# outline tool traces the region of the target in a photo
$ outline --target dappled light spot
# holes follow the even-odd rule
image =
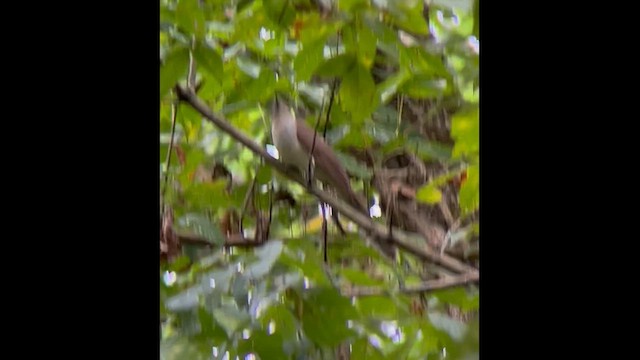
[[[177,278],[177,276],[175,272],[171,271],[172,272],[167,271],[164,275],[164,281],[167,286],[171,286],[176,282]]]

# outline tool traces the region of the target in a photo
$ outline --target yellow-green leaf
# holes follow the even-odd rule
[[[470,166],[467,170],[467,179],[463,184],[460,190],[459,197],[459,203],[463,214],[467,214],[473,212],[479,205],[479,165]]]
[[[436,204],[440,202],[442,198],[442,194],[440,190],[436,188],[433,184],[429,184],[420,188],[416,195],[417,199],[422,202],[429,204]]]
[[[452,119],[452,125],[451,134],[455,141],[453,152],[453,157],[470,156],[477,156],[479,153],[479,109],[477,105],[470,109],[464,110],[454,115]]]

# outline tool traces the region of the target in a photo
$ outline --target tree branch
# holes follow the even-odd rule
[[[309,187],[306,181],[298,174],[292,171],[279,161],[267,153],[262,147],[224,120],[216,115],[195,93],[180,86],[176,86],[176,91],[180,99],[188,103],[201,114],[220,129],[245,146],[254,153],[260,156],[270,165],[285,176],[301,185],[309,192],[351,220],[373,237],[379,239],[385,239],[402,249],[420,258],[434,263],[457,273],[474,273],[478,270],[461,262],[456,259],[445,254],[441,255],[427,245],[421,237],[409,234],[394,228],[392,236],[388,232],[385,226],[374,222],[368,217],[353,208],[343,201],[315,187]]]
[[[399,292],[406,294],[414,294],[460,286],[465,285],[479,281],[479,274],[475,272],[452,277],[426,281],[419,285],[411,287],[407,287],[403,289],[399,289]],[[381,288],[368,288],[355,288],[343,291],[342,292],[343,295],[348,297],[357,296],[362,296],[383,295],[389,291]]]

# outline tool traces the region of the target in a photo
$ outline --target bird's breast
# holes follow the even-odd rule
[[[301,146],[297,138],[297,134],[295,132],[295,127],[293,133],[287,126],[285,129],[274,127],[272,135],[273,136],[274,144],[278,151],[279,157],[284,163],[294,165],[300,169],[305,169],[308,165],[308,154]]]

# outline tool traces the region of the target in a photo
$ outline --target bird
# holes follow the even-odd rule
[[[301,173],[310,184],[314,178],[334,189],[338,196],[366,217],[370,217],[366,204],[353,190],[347,173],[336,154],[326,141],[303,121],[298,121],[294,112],[277,93],[272,103],[271,116],[271,126],[272,138],[279,155],[279,159],[286,165],[294,168]],[[394,258],[394,247],[384,238],[371,234],[364,234],[380,250],[389,258]],[[345,233],[338,220],[336,212],[331,213],[341,233]],[[313,150],[311,167],[309,162],[312,146]]]
[[[306,180],[317,179],[324,184],[335,190],[339,197],[363,214],[369,217],[369,212],[363,201],[353,190],[347,173],[336,154],[320,134],[315,133],[304,121],[298,121],[294,112],[280,96],[276,95],[272,103],[271,120],[271,128],[274,145],[278,151],[280,160],[287,165],[293,167],[302,173]],[[311,164],[311,173],[309,167],[309,157],[313,146],[313,160]]]

